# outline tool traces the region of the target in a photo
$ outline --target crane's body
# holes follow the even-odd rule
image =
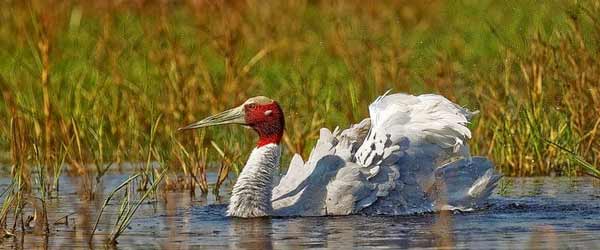
[[[481,205],[491,193],[500,177],[494,170],[492,163],[484,157],[471,157],[467,141],[472,135],[466,126],[474,114],[439,95],[427,95],[415,96],[403,94],[382,95],[369,106],[370,117],[342,131],[336,128],[333,132],[325,128],[321,129],[319,139],[306,162],[298,154],[293,157],[287,172],[276,185],[275,171],[279,166],[281,154],[280,142],[284,125],[283,113],[277,103],[265,97],[251,98],[241,106],[190,125],[186,129],[233,123],[251,126],[259,135],[259,142],[251,154],[235,185],[227,212],[229,216],[244,217],[277,216],[314,216],[360,214],[395,215],[429,212],[445,209],[470,209]]]

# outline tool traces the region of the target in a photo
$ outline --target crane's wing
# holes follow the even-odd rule
[[[450,208],[466,208],[478,205],[490,194],[499,178],[490,162],[483,158],[471,158],[467,141],[472,135],[466,126],[474,113],[455,104],[440,95],[427,95],[415,96],[403,94],[382,95],[369,106],[370,118],[341,132],[337,128],[333,133],[322,128],[320,138],[306,163],[298,155],[294,156],[288,171],[273,192],[273,206],[277,215],[315,215],[364,213],[373,214],[402,214],[424,212]]]
[[[274,188],[272,196],[272,204],[276,215],[283,216],[316,216],[329,214],[326,204],[327,197],[330,196],[328,186],[336,177],[339,171],[347,168],[348,164],[352,164],[353,153],[357,149],[367,133],[370,126],[370,119],[365,119],[361,123],[354,125],[340,133],[338,129],[333,132],[323,127],[320,132],[320,137],[306,162],[297,154],[293,157],[287,172],[280,180],[278,185]],[[365,183],[356,183],[355,189],[355,193],[365,189]]]

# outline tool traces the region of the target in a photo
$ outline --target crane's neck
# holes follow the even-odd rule
[[[235,185],[234,186],[227,212],[227,216],[244,217],[256,217],[269,216],[272,212],[271,198],[273,186],[273,180],[275,171],[279,166],[281,151],[279,144],[275,143],[271,143],[254,148]]]

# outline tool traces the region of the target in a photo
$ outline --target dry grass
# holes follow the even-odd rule
[[[34,230],[48,235],[46,200],[58,196],[60,175],[66,173],[81,177],[81,200],[96,201],[103,195],[96,193],[105,173],[125,162],[145,162],[136,171],[136,191],[125,182],[126,193],[111,238],[113,243],[125,229],[143,200],[156,193],[158,185],[164,190],[211,191],[206,175],[210,170],[218,173],[215,191],[233,173],[238,173],[254,143],[250,133],[241,128],[212,128],[193,134],[176,132],[178,127],[240,103],[250,96],[265,95],[280,101],[286,112],[284,167],[293,153],[307,154],[316,141],[319,127],[347,126],[367,116],[367,105],[378,95],[389,89],[416,94],[431,92],[443,94],[455,102],[482,111],[471,126],[474,133],[472,148],[476,153],[491,157],[503,174],[511,176],[556,175],[580,175],[582,164],[592,174],[600,162],[600,19],[600,4],[596,1],[554,1],[541,4],[524,1],[379,1],[367,4],[363,1],[217,1],[195,0],[169,1],[63,1],[45,0],[23,1],[7,0],[0,9],[0,114],[4,122],[0,123],[0,162],[7,162],[11,168],[12,184],[1,193],[0,225],[8,235]],[[88,208],[83,210],[85,224],[91,224]],[[454,239],[445,237],[440,242],[440,246],[451,244]],[[24,211],[35,211],[35,221],[31,221]],[[442,215],[438,223],[447,225],[449,216]]]
[[[228,173],[238,171],[253,144],[253,138],[241,128],[209,129],[201,136],[177,133],[177,128],[210,114],[238,104],[252,95],[266,95],[280,101],[286,111],[287,127],[284,138],[288,158],[294,151],[306,155],[315,142],[320,127],[346,126],[366,116],[369,102],[388,89],[413,93],[433,92],[442,94],[457,102],[482,112],[471,127],[474,131],[473,148],[478,154],[490,156],[504,174],[522,176],[555,174],[576,175],[581,173],[572,156],[545,142],[550,141],[571,150],[595,167],[600,159],[600,94],[598,86],[600,79],[600,21],[594,14],[600,11],[599,3],[562,1],[540,6],[521,1],[516,11],[511,4],[486,1],[425,2],[389,1],[365,4],[361,1],[249,1],[222,1],[102,1],[9,1],[0,12],[0,57],[0,82],[3,98],[0,104],[0,115],[8,122],[0,123],[0,151],[12,152],[12,159],[3,159],[26,169],[34,155],[33,145],[39,145],[45,166],[62,166],[59,162],[67,162],[70,173],[86,176],[85,188],[93,198],[95,184],[115,162],[163,161],[170,170],[165,182],[167,188],[208,191],[206,173],[210,162],[220,162],[219,178],[222,182]],[[154,123],[160,115],[160,125],[153,131]]]

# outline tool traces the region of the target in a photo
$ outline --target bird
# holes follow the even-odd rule
[[[318,141],[305,162],[298,153],[293,156],[286,173],[280,177],[277,173],[280,166],[282,150],[281,142],[285,127],[284,113],[279,103],[265,96],[252,97],[239,106],[206,118],[178,129],[187,130],[219,125],[236,124],[252,128],[258,135],[257,142],[233,187],[226,216],[247,218],[271,216],[277,217],[296,216],[334,216],[358,214],[366,215],[391,216],[431,213],[447,210],[471,210],[483,207],[502,176],[495,170],[492,162],[485,157],[471,156],[468,141],[472,137],[468,125],[473,116],[477,114],[452,102],[443,96],[435,94],[413,95],[388,91],[369,105],[369,117],[343,130],[338,127],[332,131],[326,128],[320,129]]]

